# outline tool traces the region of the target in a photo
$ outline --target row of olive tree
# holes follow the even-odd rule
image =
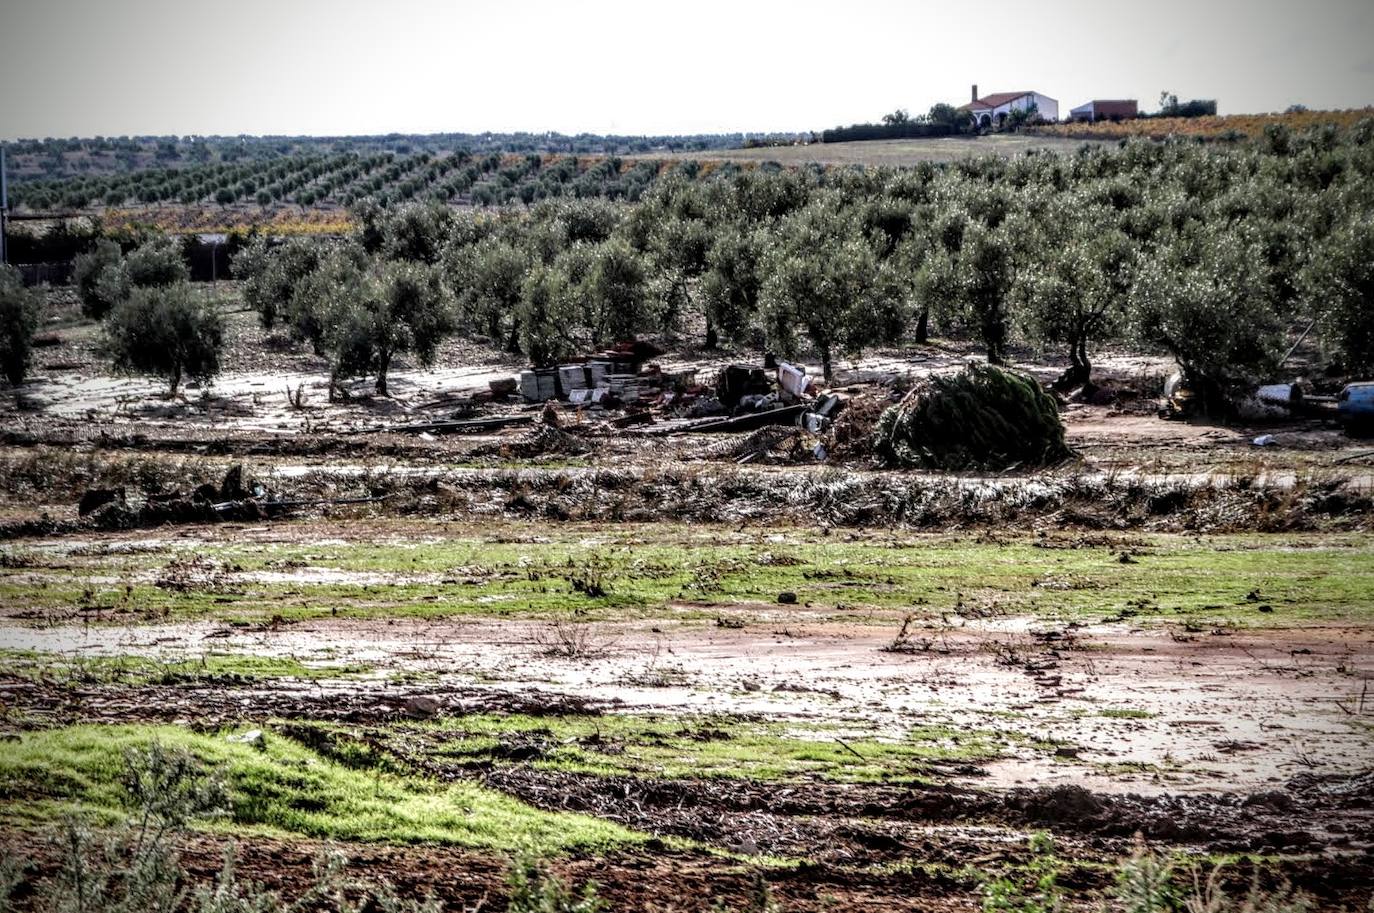
[[[1374,125],[1373,120],[1343,133],[1321,129],[1243,148],[1135,141],[1120,146],[896,169],[723,169],[704,181],[688,165],[659,179],[633,206],[597,200],[547,201],[526,209],[479,213],[421,206],[360,209],[356,234],[345,242],[294,239],[276,247],[260,242],[235,261],[248,298],[269,326],[281,321],[346,372],[375,373],[382,390],[392,354],[413,351],[425,363],[448,331],[481,336],[545,365],[586,347],[641,333],[675,334],[700,326],[704,344],[768,345],[785,354],[811,350],[829,375],[838,357],[908,337],[923,342],[931,331],[980,339],[993,363],[1005,362],[1018,342],[1066,354],[1065,386],[1090,382],[1093,359],[1102,346],[1120,342],[1169,352],[1208,399],[1272,374],[1294,331],[1316,320],[1324,353],[1353,373],[1374,367],[1370,212],[1374,210]],[[387,303],[399,263],[411,266],[423,293],[394,318]],[[368,325],[394,335],[358,356],[342,357]],[[355,319],[357,313],[388,315],[383,322]]]

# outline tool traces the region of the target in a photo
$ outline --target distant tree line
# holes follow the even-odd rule
[[[435,157],[464,149],[474,155],[490,154],[633,155],[740,148],[750,141],[766,145],[787,144],[808,138],[808,133],[745,133],[645,136],[516,132],[498,133],[394,134],[327,137],[297,136],[125,136],[117,137],[21,139],[7,144],[12,178],[18,181],[123,173],[157,167],[181,168],[193,165],[248,163],[311,156],[355,155],[362,157],[385,155],[404,157],[426,152]]]
[[[1181,102],[1177,95],[1167,91],[1161,92],[1160,103],[1160,109],[1155,116],[1166,118],[1190,118],[1208,116],[1216,116],[1218,111],[1217,101],[1213,99],[1195,99]]]
[[[349,207],[365,199],[385,205],[413,200],[486,206],[536,201],[559,196],[637,199],[665,165],[655,160],[626,161],[617,156],[591,157],[488,153],[481,156],[462,149],[442,155],[421,152],[402,157],[386,153],[364,156],[348,153],[233,164],[213,164],[176,168],[161,168],[124,174],[33,181],[15,186],[11,195],[14,208],[41,211],[137,205],[280,205]]]
[[[902,108],[883,116],[881,123],[867,123],[829,129],[822,132],[820,141],[828,143],[946,136],[969,132],[975,129],[973,119],[967,111],[962,111],[947,103],[940,103],[933,106],[926,115],[914,117]]]

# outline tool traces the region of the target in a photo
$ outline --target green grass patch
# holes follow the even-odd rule
[[[0,603],[42,617],[62,617],[76,611],[89,620],[208,618],[260,621],[265,618],[486,616],[549,617],[574,613],[585,618],[713,617],[722,610],[777,602],[779,592],[796,593],[800,607],[826,616],[887,622],[891,612],[1030,614],[1050,620],[1129,620],[1133,624],[1172,623],[1202,629],[1219,625],[1274,626],[1315,621],[1361,621],[1374,619],[1374,537],[1360,534],[1259,534],[1200,538],[1161,534],[1130,536],[1128,546],[1049,547],[1034,538],[984,543],[945,534],[850,533],[828,536],[802,528],[782,534],[664,523],[622,526],[497,524],[461,534],[421,540],[401,521],[369,521],[355,530],[342,525],[346,543],[256,543],[200,546],[196,553],[219,563],[227,575],[212,586],[171,589],[155,585],[171,554],[131,551],[65,555],[57,562],[36,548],[25,553],[36,565],[0,581]]]
[[[1008,742],[990,731],[963,731],[937,726],[916,727],[888,736],[852,731],[833,725],[746,721],[730,717],[667,717],[619,715],[532,717],[516,715],[463,716],[432,724],[397,726],[377,734],[402,758],[422,751],[437,759],[462,765],[470,762],[523,763],[546,769],[593,774],[665,778],[731,777],[758,780],[820,779],[844,782],[929,782],[937,764],[986,761],[1001,755]]]
[[[229,820],[205,825],[213,829],[339,840],[411,844],[428,843],[511,851],[533,844],[554,852],[601,849],[638,841],[635,833],[588,816],[540,811],[501,794],[466,783],[445,784],[374,770],[360,770],[329,760],[293,741],[268,731],[263,748],[226,741],[225,733],[198,734],[173,726],[140,727],[83,725],[23,734],[0,751],[0,817],[12,823],[41,823],[75,812],[85,812],[104,822],[116,822],[128,812],[120,784],[126,750],[145,747],[155,739],[169,749],[182,749],[224,772],[233,808]]]
[[[1099,717],[1113,719],[1149,719],[1156,716],[1153,712],[1132,708],[1107,708],[1097,712],[1095,715]]]

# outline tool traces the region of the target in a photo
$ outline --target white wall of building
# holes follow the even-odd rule
[[[1059,111],[1058,102],[1054,99],[1039,93],[1031,93],[1038,110],[1040,117],[1048,121],[1057,121],[1059,118]]]
[[[1040,117],[1048,121],[1057,121],[1059,117],[1058,102],[1054,99],[1039,93],[1030,93],[999,106],[989,112],[976,112],[977,114],[990,113],[995,123],[1001,116],[1009,115],[1014,111],[1026,110],[1034,104]]]

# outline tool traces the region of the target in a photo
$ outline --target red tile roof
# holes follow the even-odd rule
[[[1034,93],[1030,91],[1021,91],[1017,92],[999,93],[982,97],[979,101],[981,104],[991,108],[995,108]]]
[[[960,106],[957,110],[973,110],[994,109],[1008,103],[1035,93],[1030,91],[999,93],[985,96],[980,99]]]

